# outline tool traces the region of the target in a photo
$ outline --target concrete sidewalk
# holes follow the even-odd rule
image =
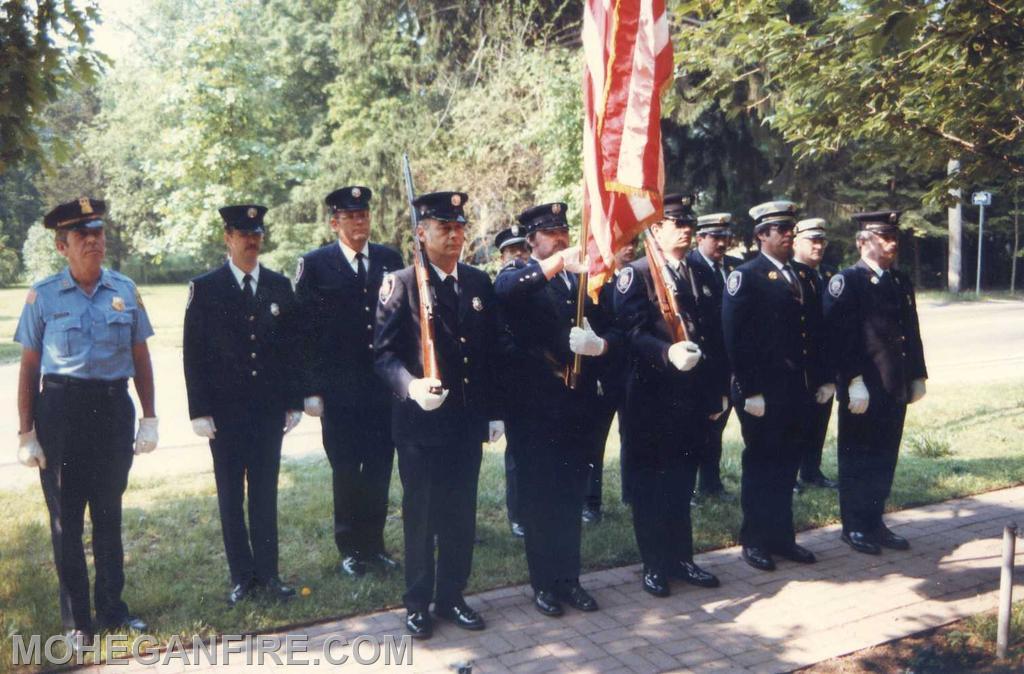
[[[1003,524],[1024,514],[1024,486],[888,515],[889,526],[912,541],[911,552],[885,551],[879,558],[853,553],[839,541],[837,525],[799,534],[798,541],[818,554],[819,563],[805,567],[782,561],[776,573],[757,572],[741,561],[738,547],[698,555],[697,562],[722,578],[722,587],[710,591],[674,582],[672,597],[660,600],[641,592],[637,565],[590,573],[581,580],[601,604],[602,611],[586,614],[568,610],[564,618],[544,618],[531,607],[529,587],[519,586],[490,591],[467,598],[486,618],[489,628],[479,633],[464,632],[438,620],[432,640],[413,643],[413,665],[397,668],[417,672],[451,672],[469,662],[473,672],[650,672],[673,671],[726,672],[782,672],[835,657],[996,607]],[[308,651],[300,659],[313,663],[323,652],[324,642],[333,637],[403,635],[404,610],[394,610],[312,626],[292,633],[308,635]],[[394,665],[359,666],[349,661],[349,670],[372,671],[395,669]],[[116,665],[106,671],[141,671],[150,667]],[[174,670],[195,671],[201,668],[174,663]],[[1020,599],[1024,583],[1018,582],[1014,595]],[[314,668],[338,669],[324,662]]]

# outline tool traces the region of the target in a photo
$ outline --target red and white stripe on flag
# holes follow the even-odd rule
[[[614,267],[614,251],[632,239],[650,223],[661,217],[663,205],[664,169],[660,127],[661,93],[673,78],[673,59],[665,0],[586,0],[582,38],[585,60],[584,83],[584,186],[583,215],[587,228],[586,250],[591,260],[589,287],[593,296]]]

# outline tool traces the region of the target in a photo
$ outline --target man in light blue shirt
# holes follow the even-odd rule
[[[146,339],[154,334],[137,289],[129,277],[102,267],[105,250],[103,220],[105,202],[84,197],[55,207],[44,219],[44,227],[56,230],[55,245],[69,263],[62,271],[35,284],[28,293],[14,339],[23,346],[18,391],[19,433],[19,460],[26,466],[39,468],[44,495],[50,515],[52,541],[59,580],[62,623],[75,647],[92,641],[94,628],[146,630],[146,623],[130,615],[121,595],[124,585],[121,533],[121,501],[134,453],[153,451],[158,443],[152,367]],[[92,619],[88,574],[82,540],[86,505],[92,522],[96,575],[95,583],[96,621]],[[144,412],[133,444],[135,409],[127,391],[127,379],[132,377]]]

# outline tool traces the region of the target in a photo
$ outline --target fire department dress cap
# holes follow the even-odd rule
[[[264,206],[252,204],[243,204],[226,206],[219,209],[219,213],[223,219],[225,228],[230,228],[260,234],[265,233],[264,216],[268,209]]]
[[[86,228],[91,229],[102,228],[104,225],[102,217],[106,212],[106,205],[104,201],[82,196],[75,200],[60,204],[47,213],[44,217],[43,222],[45,228],[52,229],[68,230]]]
[[[372,197],[372,189],[362,186],[344,186],[330,193],[325,199],[325,203],[333,212],[344,211],[353,211],[368,210],[370,201]]]

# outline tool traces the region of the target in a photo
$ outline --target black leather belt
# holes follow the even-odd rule
[[[58,375],[48,374],[43,376],[43,388],[48,389],[60,390],[62,389],[79,391],[83,393],[100,393],[110,395],[126,390],[127,386],[127,379],[106,380],[77,378],[65,375]]]

